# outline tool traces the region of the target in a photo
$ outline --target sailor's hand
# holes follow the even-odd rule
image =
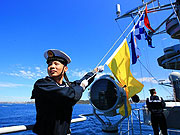
[[[91,72],[96,73],[98,72],[98,68],[97,67]]]
[[[95,73],[99,72],[103,72],[104,70],[104,66],[98,66],[100,67],[96,67],[93,71]]]
[[[97,68],[98,73],[99,72],[103,72],[104,70],[104,66],[100,66],[98,67]]]
[[[80,85],[82,88],[83,86],[84,91],[85,89],[88,85],[88,81],[86,79],[82,81]]]

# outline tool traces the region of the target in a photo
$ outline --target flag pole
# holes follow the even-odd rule
[[[130,26],[136,18],[138,15],[138,13],[136,16],[131,22],[128,26],[124,31],[114,43],[113,45],[109,50],[104,56],[101,60],[97,65],[96,67],[98,67],[104,59],[106,57],[116,44],[121,38]],[[106,64],[102,65],[105,66],[105,65]]]
[[[142,13],[137,21],[130,32],[128,34],[126,37],[127,38],[134,29],[137,24],[144,13],[145,9],[145,7]]]

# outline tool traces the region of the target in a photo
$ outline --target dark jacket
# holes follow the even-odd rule
[[[47,77],[42,79],[37,80],[34,85],[34,88],[32,92],[32,99],[35,99],[36,109],[37,114],[36,117],[36,122],[33,131],[39,135],[66,135],[70,127],[72,113],[73,107],[76,103],[81,97],[83,92],[83,88],[79,85],[84,79],[88,79],[90,77],[94,75],[94,73],[90,72],[84,76],[81,80],[79,80],[72,82],[70,86],[66,83],[64,82],[60,85],[55,82],[51,77]],[[88,82],[89,82],[89,84],[93,81],[94,77],[92,77]]]
[[[158,114],[163,113],[163,108],[165,108],[165,103],[163,99],[164,98],[161,98],[157,96],[150,96],[150,98],[147,98],[146,102],[148,110],[152,113],[150,114]]]

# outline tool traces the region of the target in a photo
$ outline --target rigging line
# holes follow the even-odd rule
[[[169,91],[167,88],[162,85],[159,85],[164,88],[162,89],[165,89],[170,95],[174,97],[174,96],[175,95],[170,92]]]
[[[126,37],[127,38],[130,34],[135,28],[135,27],[144,13],[145,9],[146,8],[144,8],[142,13],[138,19],[136,23],[133,27],[131,31],[130,31]],[[141,9],[140,13],[142,11]],[[135,19],[137,16],[134,18]],[[138,14],[137,13],[137,15],[138,15]],[[134,23],[134,20],[133,21]]]
[[[104,56],[101,60],[97,65],[96,67],[98,67],[104,59],[112,49],[120,39],[124,34],[130,26],[134,21],[133,19],[129,25],[128,25],[124,31],[114,43],[113,45],[109,50]],[[139,15],[137,14],[134,19],[137,19],[135,18]],[[127,37],[126,35],[126,39],[128,37],[130,33],[129,33]],[[138,20],[137,23],[140,19],[140,16]],[[143,11],[144,13],[145,8]],[[143,12],[141,15],[142,17]],[[133,29],[135,27],[134,25]],[[106,64],[102,65],[105,66],[105,65]],[[131,29],[131,31],[132,31],[132,30]]]
[[[142,69],[142,68],[140,63],[140,68],[141,78],[143,78]],[[143,94],[145,100],[145,92],[143,87]],[[143,81],[141,81],[141,82],[144,86]]]
[[[152,2],[153,8],[155,8],[154,1]]]
[[[151,71],[148,71],[148,70],[142,63],[139,59],[138,60],[140,63],[146,70],[158,83],[160,82],[149,72]],[[172,96],[174,95],[170,93],[168,89],[167,89],[161,85],[164,89],[166,89],[167,92]]]
[[[115,42],[113,45],[109,50],[98,64],[96,67],[98,67],[100,64],[108,54],[116,44],[124,34],[130,26],[131,25],[133,21],[132,21],[124,31]],[[103,67],[105,65],[104,63]]]
[[[132,14],[131,13],[131,18],[134,20],[134,18]],[[135,21],[132,22],[134,22],[134,26],[135,25]]]
[[[154,79],[158,82],[159,82],[151,73],[142,63],[139,59],[138,60],[140,63],[146,70],[153,78]]]
[[[147,57],[145,58],[146,64],[148,69],[149,69],[149,72],[151,72],[152,71],[150,67],[150,64],[149,64],[149,54],[148,54],[148,46],[145,46],[146,50],[145,56]],[[150,81],[150,85],[151,85],[151,87],[153,87],[153,83]],[[146,58],[147,58],[147,59]]]
[[[116,22],[120,31],[121,31],[122,34],[123,32],[121,29],[119,24],[117,20],[116,21]],[[124,34],[123,37],[125,38]]]
[[[180,21],[175,9],[173,5],[171,0],[169,0],[173,9],[176,16],[179,23],[180,25]]]

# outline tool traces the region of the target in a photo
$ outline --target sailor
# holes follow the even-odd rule
[[[149,90],[151,95],[150,98],[147,98],[146,102],[148,110],[151,112],[151,120],[152,126],[154,133],[154,135],[159,135],[159,126],[161,131],[161,132],[163,135],[167,135],[167,126],[165,117],[163,113],[163,108],[165,108],[165,103],[162,97],[157,96],[156,93],[155,89],[153,88]]]
[[[84,90],[92,83],[97,72],[103,71],[103,67],[101,65],[99,68],[95,68],[92,72],[87,73],[82,79],[74,81],[75,82],[69,82],[68,77],[67,79],[66,73],[68,69],[67,64],[69,64],[71,61],[70,57],[62,51],[54,49],[50,49],[44,53],[44,57],[46,58],[48,66],[47,68],[48,74],[49,76],[46,77],[38,80],[35,82],[34,87],[32,93],[31,99],[35,99],[36,111],[36,122],[33,129],[33,132],[39,135],[67,135],[69,131],[70,127],[72,113],[73,107],[81,97]],[[66,82],[62,79],[65,78]]]

